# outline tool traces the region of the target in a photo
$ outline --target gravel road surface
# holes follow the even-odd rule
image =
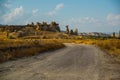
[[[66,43],[66,47],[62,49],[56,50],[57,51],[46,52],[42,54],[31,57],[24,58],[11,61],[3,62],[5,63],[0,63],[0,80],[120,80],[120,60],[116,59],[113,57],[100,50],[100,49],[94,46],[89,45]]]

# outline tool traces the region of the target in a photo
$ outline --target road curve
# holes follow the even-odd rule
[[[38,55],[31,57],[10,61],[3,63],[0,64],[0,80],[120,80],[120,62],[112,57],[108,55],[95,46],[78,44],[71,44],[65,43],[66,47],[62,49],[50,52],[47,52],[43,54]]]

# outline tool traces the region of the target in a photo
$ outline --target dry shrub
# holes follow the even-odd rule
[[[8,40],[6,41],[0,42],[1,46],[0,44],[0,62],[6,61],[7,60],[14,59],[22,57],[32,56],[37,54],[41,54],[39,53],[46,51],[53,50],[64,47],[65,46],[61,43],[55,40],[42,40],[44,41],[40,40],[27,40],[29,41],[21,40]]]
[[[103,49],[107,50],[108,51],[110,52],[108,53],[118,56],[120,55],[120,40],[119,39],[115,39],[109,40],[110,39],[106,40],[98,40],[96,43],[96,45]]]
[[[92,39],[83,39],[81,40],[75,40],[74,39],[75,43],[79,44],[83,44],[96,45],[101,48],[101,49],[106,50],[111,54],[113,55],[120,56],[120,39],[110,39],[104,40],[96,39],[98,40]],[[73,41],[72,40],[72,42],[73,42]]]

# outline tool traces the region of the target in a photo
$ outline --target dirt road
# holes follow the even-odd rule
[[[50,52],[45,52],[47,53],[42,54],[27,58],[20,59],[3,63],[0,64],[0,80],[120,80],[120,61],[110,56],[103,52],[98,48],[94,46],[87,45],[71,44],[66,44],[67,47],[66,47],[62,49]]]

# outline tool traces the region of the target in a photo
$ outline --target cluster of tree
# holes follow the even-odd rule
[[[76,28],[74,32],[73,29],[69,30],[69,26],[67,24],[66,29],[66,33],[69,34],[74,35],[78,35],[78,29]]]
[[[119,31],[119,40],[120,38],[120,29]]]
[[[112,34],[113,39],[114,38],[116,38],[116,33],[114,31]],[[120,39],[120,29],[117,37]]]

